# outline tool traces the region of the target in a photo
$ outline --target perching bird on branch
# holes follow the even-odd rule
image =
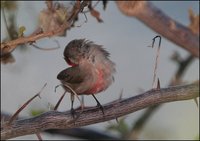
[[[71,67],[68,68],[60,72],[57,77],[61,82],[63,84],[66,91],[71,92],[71,110],[72,114],[75,112],[73,108],[74,97],[74,93],[73,93],[68,89],[69,87],[73,89],[77,95],[92,95],[96,101],[97,103],[97,107],[98,105],[104,114],[103,109],[103,108],[101,104],[99,102],[94,95],[103,91],[107,89],[111,84],[114,80],[114,79],[113,75],[116,70],[115,69],[115,65],[109,58],[109,53],[100,45],[98,45],[90,41],[83,39],[76,39],[69,42],[64,51],[64,58],[66,61]]]

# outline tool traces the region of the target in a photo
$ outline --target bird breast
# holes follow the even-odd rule
[[[104,75],[102,70],[98,70],[96,71],[97,73],[97,78],[95,82],[91,87],[92,88],[84,92],[86,94],[95,94],[100,92],[106,89],[107,88],[106,85],[106,80],[104,79]]]

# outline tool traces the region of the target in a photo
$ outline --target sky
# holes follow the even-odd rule
[[[104,11],[100,2],[96,8],[100,13],[104,23],[98,23],[89,13],[87,14],[88,22],[84,23],[85,19],[84,15],[80,15],[80,20],[76,25],[82,25],[67,31],[67,37],[55,37],[42,39],[37,41],[37,45],[44,48],[49,48],[57,46],[56,41],[60,44],[60,48],[52,51],[43,51],[27,45],[26,49],[17,49],[13,52],[16,62],[11,64],[1,65],[1,110],[13,113],[27,100],[38,92],[46,82],[47,86],[43,92],[42,99],[36,99],[19,115],[28,116],[31,109],[43,109],[48,110],[49,103],[55,105],[55,104],[63,92],[63,88],[58,88],[55,94],[54,87],[60,83],[56,78],[57,74],[62,70],[68,67],[63,58],[63,51],[68,42],[75,39],[85,38],[103,46],[111,54],[110,58],[116,65],[115,82],[106,91],[96,95],[101,104],[105,104],[110,102],[119,98],[119,94],[123,89],[123,98],[127,98],[148,90],[152,88],[153,70],[154,66],[156,49],[146,47],[152,44],[152,40],[157,34],[145,25],[133,17],[128,17],[122,14],[118,9],[115,3],[109,1],[106,10]],[[193,139],[199,134],[199,112],[193,100],[185,101],[173,102],[165,104],[154,114],[145,126],[139,139]],[[158,68],[158,75],[161,82],[161,87],[166,87],[169,83],[177,68],[176,64],[170,60],[171,55],[177,50],[184,59],[188,54],[186,51],[164,38],[162,38],[160,56],[160,60]],[[33,32],[38,25],[38,15],[41,10],[45,8],[44,2],[40,1],[34,2],[18,2],[18,10],[16,11],[17,21],[16,20],[17,27],[26,26],[25,37]],[[197,1],[174,1],[166,2],[152,1],[153,4],[172,18],[186,26],[189,25],[188,10],[191,7],[196,14],[199,10],[199,5]],[[193,82],[199,78],[199,60],[196,59],[189,67],[183,79],[187,83]],[[141,115],[144,110],[141,110],[126,116],[126,121],[130,126]],[[90,128],[101,131],[106,131],[105,128],[111,123],[109,122],[105,122],[83,127]],[[70,98],[67,94],[58,111],[65,111],[70,109]],[[96,105],[95,101],[92,96],[84,96],[85,105],[92,106]],[[3,21],[1,15],[1,34],[2,38],[6,37],[5,23]],[[44,135],[44,139],[63,138]],[[36,139],[35,135],[24,136],[24,138],[28,137]],[[79,106],[77,98],[74,105]],[[110,121],[113,123],[116,121]]]

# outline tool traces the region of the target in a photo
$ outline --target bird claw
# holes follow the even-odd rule
[[[76,112],[76,110],[72,108],[71,109],[71,114],[73,118],[74,125],[75,125],[76,120],[79,118],[83,111],[82,109],[80,112]]]
[[[98,102],[97,107],[99,107],[103,114],[104,116],[104,110],[103,106],[99,103]]]
[[[75,119],[75,115],[76,113],[74,109],[72,107],[71,110],[71,114],[73,118],[74,119]]]

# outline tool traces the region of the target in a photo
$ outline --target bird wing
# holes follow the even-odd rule
[[[81,75],[81,72],[78,66],[74,67],[71,67],[66,69],[62,71],[57,75],[57,79],[58,79],[65,82],[70,83],[79,83],[83,82],[84,78],[82,77],[85,75]]]

